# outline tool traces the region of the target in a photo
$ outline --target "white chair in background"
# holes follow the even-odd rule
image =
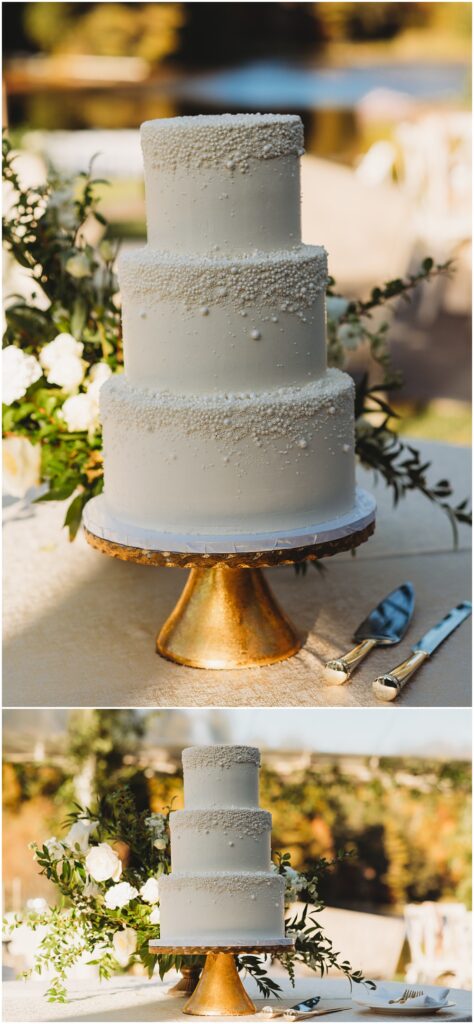
[[[457,903],[427,903],[406,905],[404,913],[407,939],[410,950],[411,961],[407,966],[405,978],[408,984],[421,983],[437,983],[440,978],[451,977],[453,984],[461,988],[469,987],[471,976],[471,952],[470,917],[464,905]]]

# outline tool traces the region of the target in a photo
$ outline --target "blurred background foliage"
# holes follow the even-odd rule
[[[368,757],[264,750],[259,803],[273,814],[273,851],[290,851],[294,868],[308,872],[320,856],[331,858],[343,847],[353,855],[342,861],[324,882],[323,895],[328,905],[366,911],[396,913],[409,901],[454,899],[471,906],[470,855],[470,766],[467,762],[425,757]],[[129,785],[140,808],[162,813],[172,802],[175,809],[182,806],[180,712],[167,712],[166,727],[170,742],[157,741],[150,727],[160,712],[144,715],[134,711],[85,710],[69,713],[67,731],[47,746],[37,739],[35,749],[19,735],[7,741],[3,769],[4,831],[4,875],[8,903],[15,877],[24,899],[39,896],[54,899],[49,883],[37,876],[28,843],[61,833],[61,825],[75,801],[92,806],[95,799]],[[228,739],[214,730],[216,742]]]
[[[243,58],[310,54],[331,44],[349,41],[387,43],[403,36],[408,47],[413,35],[431,37],[432,43],[439,35],[466,43],[470,32],[470,3],[383,2],[281,3],[8,3],[4,5],[6,51],[21,49],[51,53],[88,53],[103,56],[139,56],[155,64],[163,61],[191,63],[196,66],[220,66]]]

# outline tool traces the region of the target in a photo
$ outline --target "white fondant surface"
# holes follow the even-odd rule
[[[173,872],[184,873],[188,872],[209,873],[226,871],[233,872],[261,872],[270,870],[271,815],[265,811],[254,808],[246,811],[225,809],[196,811],[190,810],[177,811],[171,814],[170,821],[173,864]]]
[[[213,941],[222,942],[241,939],[245,942],[283,937],[284,933],[284,881],[281,876],[264,872],[251,874],[237,874],[223,873],[212,876],[195,874],[161,876],[159,880],[160,898],[160,934],[163,941],[180,943],[184,942],[205,944]]]
[[[300,184],[299,161],[296,155],[284,155],[272,160],[253,160],[247,173],[228,169],[226,165],[188,169],[182,166],[173,170],[148,168],[145,161],[147,229],[149,243],[159,248],[185,253],[196,252],[207,253],[221,249],[229,253],[245,252],[253,248],[267,250],[291,247],[298,244],[301,235],[300,214]]]
[[[186,808],[198,809],[209,808],[247,808],[258,807],[258,769],[255,764],[247,763],[236,763],[231,769],[227,766],[213,765],[205,765],[193,768],[185,768],[184,775],[184,795]]]
[[[301,388],[288,388],[265,393],[224,396],[179,396],[133,388],[123,377],[115,376],[101,388],[104,449],[105,497],[109,513],[124,523],[174,532],[219,533],[278,531],[290,530],[347,513],[354,502],[354,437],[353,386],[350,378],[337,370],[328,370],[324,377]]]
[[[158,304],[155,296],[144,295],[140,300],[124,301],[123,314],[124,353],[127,379],[131,384],[148,388],[159,388],[184,395],[248,391],[259,392],[290,385],[302,385],[321,376],[326,368],[325,333],[325,296],[320,292],[309,309],[305,309],[304,319],[288,311],[282,311],[278,305],[269,306],[255,302],[241,310],[204,300],[190,311],[181,300],[161,300]]]

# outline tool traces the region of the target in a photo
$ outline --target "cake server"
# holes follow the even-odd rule
[[[409,582],[405,582],[385,597],[369,614],[359,626],[353,637],[358,645],[342,658],[328,661],[324,670],[324,681],[329,685],[340,685],[348,681],[352,673],[374,647],[382,645],[392,645],[397,643],[403,638],[413,615],[415,599],[413,585]]]
[[[318,1009],[307,1012],[295,1013],[295,1011],[289,1011],[284,1014],[284,1020],[289,1021],[296,1021],[312,1019],[318,1017],[346,1011],[350,1009],[349,1005],[339,1007],[331,1007]]]
[[[282,1017],[286,1014],[289,1014],[301,1012],[307,1012],[314,1009],[321,1000],[321,995],[309,998],[289,1008],[285,1008],[275,1007],[271,1005],[265,1006],[261,1011],[261,1015],[268,1019],[278,1017]]]
[[[451,610],[443,619],[426,633],[412,648],[409,658],[388,673],[377,678],[372,684],[375,695],[385,702],[394,700],[403,688],[408,680],[418,669],[467,617],[471,616],[472,604],[468,601],[464,601]]]

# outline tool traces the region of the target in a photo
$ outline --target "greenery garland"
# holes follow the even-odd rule
[[[12,260],[26,270],[33,288],[30,301],[19,295],[10,297],[6,310],[6,329],[3,337],[6,402],[3,407],[3,435],[7,438],[22,438],[39,448],[39,479],[48,487],[37,501],[71,500],[64,519],[71,539],[77,534],[85,504],[103,489],[102,441],[98,415],[98,393],[105,378],[123,367],[122,333],[117,281],[114,268],[118,245],[105,238],[107,223],[99,208],[98,188],[105,182],[84,171],[73,181],[64,181],[51,174],[43,187],[23,187],[14,166],[15,155],[8,137],[3,137],[4,179],[9,184],[9,207],[3,223],[4,239]],[[387,321],[373,327],[373,311],[396,299],[408,299],[415,288],[450,270],[450,263],[438,264],[426,257],[417,273],[374,288],[368,301],[347,301],[335,295],[335,282],[331,279],[328,294],[328,365],[344,367],[348,351],[366,342],[381,380],[373,384],[366,373],[356,385],[356,452],[361,462],[386,481],[396,503],[410,491],[417,491],[448,514],[456,541],[458,524],[472,522],[466,500],[452,505],[453,488],[447,479],[429,482],[430,463],[423,460],[417,448],[402,441],[391,425],[397,416],[386,398],[402,383],[391,364]],[[84,231],[91,218],[99,223],[105,237],[95,246],[86,240]]]
[[[44,911],[15,916],[4,921],[4,939],[9,940],[16,928],[25,924],[34,930],[44,929],[33,968],[22,975],[28,979],[33,973],[54,972],[46,993],[50,1002],[67,1002],[67,975],[78,962],[85,962],[97,966],[100,979],[107,979],[116,971],[140,962],[150,978],[156,967],[161,979],[172,969],[180,970],[182,966],[203,966],[204,957],[168,954],[156,957],[148,952],[149,939],[159,938],[159,876],[171,871],[169,820],[170,808],[163,814],[152,814],[147,810],[140,812],[130,789],[124,787],[100,799],[94,810],[77,805],[65,822],[68,832],[61,840],[54,836],[41,844],[31,844],[40,872],[52,882],[59,895],[59,904]],[[325,908],[319,894],[320,882],[335,862],[320,858],[310,877],[296,872],[291,866],[289,853],[275,854],[274,869],[286,879],[286,905],[304,899],[303,909],[286,918],[286,933],[295,939],[295,951],[274,956],[282,965],[294,985],[295,967],[300,962],[322,976],[331,968],[339,970],[351,983],[364,981],[370,987],[374,987],[334,949],[315,916]],[[263,997],[278,996],[282,988],[267,973],[268,956],[241,955],[237,960],[239,970],[253,977]]]

